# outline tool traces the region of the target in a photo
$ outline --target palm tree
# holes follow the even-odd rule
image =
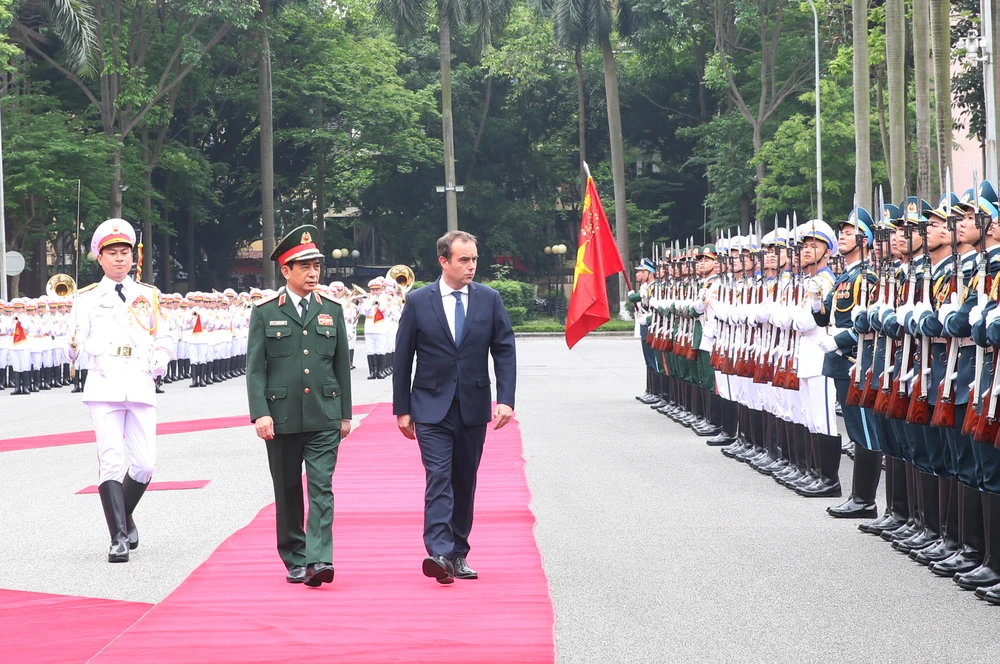
[[[913,0],[912,9],[912,17],[914,60],[915,99],[916,121],[917,151],[917,195],[923,199],[930,198],[930,164],[931,160],[930,137],[930,83],[929,4],[929,0]]]
[[[27,31],[19,22],[19,18],[40,12],[45,17],[45,23],[59,39],[61,47],[61,54],[69,69],[81,75],[89,76],[95,72],[95,57],[97,42],[97,26],[93,8],[90,3],[79,0],[31,0],[18,6],[16,21],[20,27]]]
[[[886,16],[886,63],[889,113],[889,157],[888,161],[892,201],[902,200],[905,191],[906,173],[906,84],[905,61],[905,0],[886,0],[885,6]]]
[[[865,201],[872,190],[871,162],[870,158],[871,146],[870,64],[868,46],[868,0],[853,0],[853,94],[856,155],[855,191],[859,201]]]
[[[579,120],[580,125],[581,165],[584,158],[584,133],[585,127],[583,103],[582,68],[579,53],[590,42],[600,44],[603,58],[614,189],[616,241],[624,265],[629,263],[629,247],[625,184],[624,155],[616,63],[611,42],[613,31],[617,26],[618,34],[626,36],[633,34],[636,28],[636,20],[629,2],[620,0],[613,4],[607,0],[553,0],[553,11],[557,41],[562,45],[574,49],[577,54]],[[624,280],[619,276],[620,305],[624,309]]]
[[[931,0],[930,9],[930,19],[933,61],[936,129],[937,137],[939,178],[949,171],[952,164],[952,130],[950,65],[951,57],[950,34],[950,12],[951,4],[949,0]],[[942,183],[942,192],[949,184]]]

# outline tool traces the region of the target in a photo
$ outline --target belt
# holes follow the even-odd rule
[[[940,344],[945,344],[949,343],[951,339],[947,337],[931,337],[931,345]]]
[[[132,357],[134,349],[132,346],[124,345],[125,346],[112,347],[109,354],[110,356],[119,357]]]
[[[961,338],[959,341],[959,347],[962,348],[968,347],[976,345],[974,341],[970,338]]]

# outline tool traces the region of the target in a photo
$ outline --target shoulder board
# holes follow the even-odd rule
[[[80,294],[85,293],[94,289],[98,287],[98,283],[93,283],[83,288],[78,290],[77,293]]]
[[[280,293],[275,293],[262,299],[255,303],[255,306],[259,307],[276,299],[279,297]]]
[[[341,302],[335,299],[330,295],[326,293],[320,292],[319,295],[321,298],[338,305],[338,306],[342,306]]]
[[[135,279],[135,283],[142,286],[147,287],[145,288],[155,289],[156,287],[150,284],[136,280]]]

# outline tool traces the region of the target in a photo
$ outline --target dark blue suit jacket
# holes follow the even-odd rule
[[[455,344],[445,315],[438,281],[408,294],[398,327],[393,370],[393,410],[396,415],[409,414],[414,423],[434,424],[443,420],[456,396],[459,401],[463,422],[468,426],[484,425],[492,420],[491,396],[488,357],[492,353],[497,384],[497,402],[513,407],[516,379],[515,337],[499,294],[489,287],[474,282],[470,284],[463,334],[459,346]],[[414,357],[417,363],[411,386],[411,376]]]

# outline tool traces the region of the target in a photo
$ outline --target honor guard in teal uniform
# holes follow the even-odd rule
[[[352,412],[350,359],[345,320],[340,303],[315,291],[319,282],[321,254],[312,238],[320,236],[317,228],[308,225],[297,228],[282,239],[270,257],[279,264],[287,285],[270,298],[260,300],[251,313],[246,378],[250,415],[259,437],[265,440],[275,496],[278,552],[288,571],[286,581],[314,587],[334,579],[332,530],[333,518],[332,477],[341,440],[350,433]],[[304,530],[303,493],[301,479],[303,461],[306,469],[309,503],[308,524]]]
[[[651,260],[644,257],[636,268],[635,275],[636,290],[629,291],[627,298],[634,306],[635,333],[640,339],[643,357],[646,367],[646,388],[644,393],[635,398],[641,402],[654,407],[665,405],[665,401],[661,400],[657,376],[658,372],[653,350],[648,341],[650,321],[649,303],[655,272],[655,268]]]
[[[855,518],[870,517],[876,514],[876,496],[882,469],[880,432],[876,426],[871,408],[862,408],[849,396],[852,384],[863,380],[874,359],[874,335],[860,334],[854,329],[854,318],[867,317],[866,307],[873,298],[877,277],[870,268],[874,241],[873,219],[864,207],[856,207],[846,221],[841,222],[838,242],[839,252],[843,259],[844,270],[838,278],[825,310],[816,315],[821,325],[833,321],[836,349],[827,353],[824,362],[824,374],[834,380],[848,438],[854,447],[854,467],[852,493],[845,502],[827,509],[830,516]]]
[[[956,505],[949,506],[947,523],[956,522],[949,530],[957,530],[957,542],[918,551],[914,557],[937,575],[949,577],[970,572],[982,564],[986,548],[986,525],[984,521],[984,499],[989,496],[981,490],[983,478],[982,451],[986,446],[974,443],[971,433],[962,432],[971,408],[974,421],[982,401],[982,391],[975,386],[983,384],[982,373],[977,376],[977,367],[992,366],[983,346],[977,346],[972,339],[972,319],[980,320],[988,302],[988,284],[1000,269],[1000,248],[993,236],[997,211],[990,202],[971,189],[964,193],[958,206],[962,216],[957,225],[957,238],[961,246],[968,249],[962,253],[962,280],[965,286],[963,299],[948,302],[937,311],[942,327],[942,336],[957,341],[959,349],[955,391],[954,415],[951,429],[947,433],[955,455]],[[991,374],[987,371],[985,381],[989,381]]]

